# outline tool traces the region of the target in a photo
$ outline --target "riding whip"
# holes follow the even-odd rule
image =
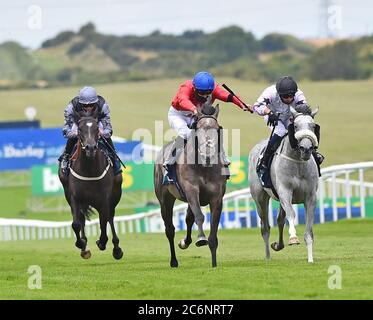
[[[234,96],[247,108],[249,109],[247,110],[251,112],[249,113],[253,113],[253,112],[246,103],[241,100],[226,84],[222,84],[223,89],[224,88],[230,93]]]
[[[115,150],[112,147],[108,141],[102,136],[100,136],[100,137],[105,144],[116,157],[120,162],[125,169],[126,169],[126,166],[125,165],[119,157]]]

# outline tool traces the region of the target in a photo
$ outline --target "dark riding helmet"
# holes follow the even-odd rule
[[[297,83],[294,81],[292,77],[288,76],[283,76],[277,81],[276,85],[276,89],[278,93],[281,96],[290,94],[294,96],[298,89]]]

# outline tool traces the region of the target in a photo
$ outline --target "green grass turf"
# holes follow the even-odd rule
[[[74,246],[74,240],[0,242],[0,299],[193,299],[367,299],[373,299],[373,232],[373,220],[354,219],[314,226],[315,241],[314,250],[315,264],[308,264],[305,243],[295,247],[286,246],[281,252],[271,252],[272,258],[269,262],[264,260],[264,245],[259,229],[219,230],[218,267],[212,269],[209,247],[198,248],[193,245],[185,251],[177,250],[179,268],[175,269],[169,268],[169,249],[168,242],[164,234],[128,234],[120,236],[121,245],[125,253],[123,260],[115,261],[111,255],[111,241],[105,252],[100,252],[94,243],[94,239],[89,239],[92,256],[90,260],[83,260]],[[42,290],[32,290],[27,287],[29,275],[26,271],[30,265],[39,265],[42,270]],[[328,273],[328,268],[335,265],[340,267],[342,272],[342,288],[333,290],[328,288],[328,281],[332,274]],[[277,240],[278,230],[272,229],[271,242]],[[305,226],[297,226],[298,235],[302,238]],[[175,238],[177,243],[185,233],[177,233]],[[289,238],[285,227],[285,242]],[[193,235],[195,240],[196,234],[194,230]]]

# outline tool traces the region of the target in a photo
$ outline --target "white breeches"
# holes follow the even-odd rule
[[[277,136],[284,137],[287,132],[287,130],[285,126],[282,121],[279,120],[277,125],[274,131],[274,135],[275,133]],[[268,116],[267,115],[263,117],[266,124],[267,124],[268,118]],[[271,126],[268,127],[272,130],[274,128]],[[288,122],[290,123],[289,119]]]
[[[191,124],[193,120],[192,115],[194,115],[190,112],[179,111],[174,108],[171,106],[168,113],[168,118],[170,126],[176,131],[178,136],[182,137],[184,139],[188,139],[190,135],[192,130],[188,128],[188,124],[189,126]]]

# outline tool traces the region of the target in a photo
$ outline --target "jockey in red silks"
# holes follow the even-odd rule
[[[194,121],[198,110],[200,110],[204,104],[212,105],[216,99],[226,102],[232,102],[245,111],[248,110],[240,100],[236,97],[223,89],[219,85],[215,83],[214,77],[209,73],[205,71],[201,71],[196,74],[192,80],[188,80],[182,83],[176,95],[173,99],[168,114],[169,125],[177,132],[177,136],[173,143],[169,153],[165,157],[163,165],[168,173],[171,167],[174,163],[184,148],[184,141],[188,139],[192,131],[190,128]],[[224,150],[222,150],[222,161],[225,166],[229,166],[230,162],[226,156]],[[167,175],[169,184],[173,182],[169,174]]]

